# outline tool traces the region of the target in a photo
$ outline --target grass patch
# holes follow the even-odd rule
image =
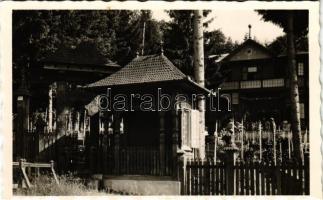
[[[53,177],[46,175],[42,175],[37,177],[32,180],[33,187],[29,189],[23,188],[19,188],[14,190],[14,195],[40,196],[73,196],[96,195],[109,195],[104,192],[100,192],[97,190],[86,187],[85,181],[79,178],[69,175],[58,176],[59,181],[60,185],[57,185]]]

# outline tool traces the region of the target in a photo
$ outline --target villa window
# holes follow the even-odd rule
[[[237,93],[232,93],[232,104],[236,105],[239,104],[239,94]]]
[[[242,80],[254,80],[256,77],[258,70],[257,66],[252,66],[248,67],[244,67],[242,71]]]
[[[182,146],[190,146],[190,113],[189,109],[184,109],[181,111],[181,115],[182,131]]]
[[[182,144],[182,148],[198,148],[199,146],[199,120],[199,112],[198,110],[190,109],[182,109],[181,112],[181,134]]]
[[[256,73],[257,71],[257,67],[253,66],[254,67],[248,67],[248,73]]]
[[[304,103],[300,103],[299,106],[300,104],[300,117],[301,119],[305,119],[305,114]]]
[[[298,74],[299,76],[303,76],[304,74],[304,63],[303,62],[299,62],[298,65]]]

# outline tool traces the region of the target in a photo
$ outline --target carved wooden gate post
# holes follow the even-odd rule
[[[235,189],[235,183],[236,179],[234,171],[234,167],[235,163],[236,153],[238,152],[238,148],[233,144],[230,144],[230,146],[225,147],[224,150],[226,152],[225,161],[225,180],[226,184],[225,185],[226,195],[234,195]]]

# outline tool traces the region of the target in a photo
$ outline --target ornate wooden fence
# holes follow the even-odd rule
[[[215,163],[212,161],[189,161],[186,166],[185,178],[182,184],[184,194],[189,195],[309,195],[309,169],[308,165],[284,164],[280,164],[276,166],[269,163],[238,163],[232,166],[225,165],[224,163]],[[228,175],[233,172],[233,177]]]
[[[82,145],[79,145],[78,142],[77,135],[71,133],[64,135],[59,135],[52,133],[44,133],[26,132],[24,135],[24,143],[23,147],[24,151],[24,158],[29,162],[48,162],[53,159],[57,164],[57,172],[70,171],[74,171],[81,167],[84,167],[85,162],[84,157],[82,150],[83,150]],[[15,147],[15,142],[13,146]],[[15,153],[15,148],[13,150]]]

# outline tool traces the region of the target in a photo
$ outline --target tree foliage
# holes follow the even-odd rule
[[[28,62],[31,69],[40,68],[39,62],[60,48],[67,48],[76,47],[84,43],[94,43],[103,55],[123,66],[125,65],[136,56],[136,51],[140,52],[144,48],[144,55],[158,53],[160,50],[160,42],[164,41],[164,51],[166,56],[178,67],[185,73],[189,75],[193,74],[193,10],[177,10],[167,11],[171,19],[169,22],[161,21],[156,21],[149,10],[111,10],[107,11],[101,10],[21,10],[13,12],[13,46],[14,82],[20,79],[20,72],[21,66],[26,66]],[[226,38],[220,30],[205,30],[213,18],[204,21],[204,39],[205,59],[210,55],[223,53],[231,51],[237,44],[232,42],[231,38]],[[145,43],[144,47],[142,46],[143,28],[145,22]],[[206,18],[211,11],[203,11],[203,14]],[[210,66],[206,59],[206,69]],[[30,69],[25,70],[30,73]]]
[[[193,10],[172,10],[167,12],[171,19],[171,21],[167,23],[164,23],[162,30],[164,34],[165,46],[165,50],[166,54],[176,66],[180,68],[183,72],[189,75],[193,75],[193,19],[194,17]],[[203,24],[204,28],[204,53],[206,60],[205,64],[206,64],[205,68],[211,67],[210,66],[207,59],[209,55],[218,54],[229,52],[233,50],[237,45],[237,43],[232,42],[231,38],[227,38],[220,29],[212,30],[207,30],[207,28],[211,22],[212,22],[213,18],[207,19],[209,20],[204,20]],[[205,19],[207,18],[211,11],[209,10],[204,10],[203,15]]]
[[[154,40],[159,40],[160,34],[159,27],[156,21],[152,20],[150,11],[134,11],[126,10],[98,11],[73,10],[69,11],[15,11],[13,15],[13,34],[14,62],[29,56],[31,60],[38,61],[62,46],[67,47],[76,46],[81,43],[89,41],[95,43],[102,52],[102,54],[107,56],[112,59],[121,60],[118,55],[128,56],[135,55],[141,44],[142,38],[142,27],[143,21],[147,21],[146,32],[146,49],[153,49],[160,44]]]
[[[285,35],[277,37],[272,43],[266,45],[268,49],[278,55],[281,54],[286,54],[287,48],[287,40],[286,35]],[[307,35],[302,35],[297,38],[295,42],[297,52],[298,51],[303,51],[307,52],[308,50],[308,35],[306,34]]]
[[[285,33],[286,31],[287,33],[287,10],[258,10],[257,12],[261,15],[263,20],[265,21],[269,21],[283,28]],[[308,15],[308,11],[306,10],[293,10],[294,20],[294,25],[293,23],[294,28],[294,32],[296,36],[306,35],[308,32],[308,19],[309,21]]]

